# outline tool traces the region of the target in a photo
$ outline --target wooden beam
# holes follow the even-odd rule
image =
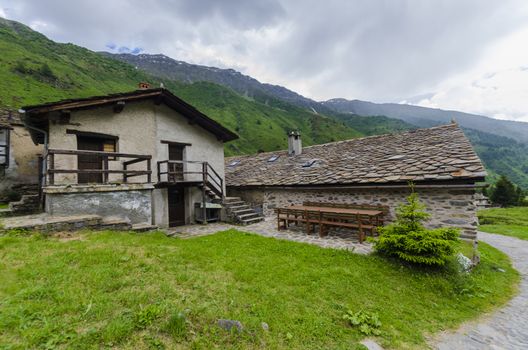
[[[188,146],[192,146],[192,144],[190,143],[185,143],[174,141],[162,140],[160,141],[162,144],[166,144],[180,146],[184,147]]]
[[[118,101],[114,104],[113,109],[114,113],[119,113],[123,110],[125,105],[125,101]]]

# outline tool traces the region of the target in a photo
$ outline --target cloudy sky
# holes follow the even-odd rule
[[[173,58],[193,63],[236,69],[261,81],[283,85],[308,97],[318,100],[340,97],[378,102],[401,102],[481,114],[497,118],[528,121],[528,1],[524,0],[324,0],[190,0],[0,0],[0,16],[25,23],[56,41],[74,43],[95,50],[126,52],[163,53]]]

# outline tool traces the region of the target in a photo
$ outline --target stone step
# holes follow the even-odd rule
[[[6,230],[15,229],[34,230],[47,232],[60,231],[72,231],[84,228],[91,228],[100,226],[102,222],[102,218],[97,215],[56,216],[52,216],[45,214],[38,214],[36,215],[32,215],[13,217],[7,218],[3,220],[3,229]]]
[[[241,215],[237,215],[237,218],[242,221],[242,220],[247,219],[253,218],[255,217],[259,217],[259,214],[253,211],[252,213],[243,214]]]
[[[121,218],[105,217],[107,218],[103,218],[101,223],[98,228],[100,229],[113,230],[129,230],[133,227],[132,226],[129,221]]]
[[[254,210],[248,207],[247,209],[233,210],[232,209],[232,213],[236,216],[238,216],[244,214],[250,213],[254,213]]]
[[[155,225],[152,225],[148,223],[140,223],[132,225],[131,230],[135,232],[144,232],[157,230],[159,228]]]
[[[260,216],[257,217],[248,219],[241,220],[241,224],[244,225],[248,225],[256,223],[264,220],[264,217]]]
[[[224,202],[227,203],[241,201],[241,198],[239,197],[225,197]]]
[[[232,208],[240,205],[247,205],[246,202],[242,201],[233,201],[231,202],[225,203],[225,204],[228,208]]]
[[[13,216],[13,214],[12,210],[8,208],[3,208],[5,209],[0,209],[0,218],[4,217],[8,217]]]
[[[235,211],[245,209],[252,209],[246,204],[242,204],[244,205],[239,205],[231,207],[227,206],[229,207],[226,208],[232,211]]]

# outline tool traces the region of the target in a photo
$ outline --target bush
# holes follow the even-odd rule
[[[454,228],[425,229],[422,222],[428,219],[430,215],[424,211],[426,207],[419,202],[418,196],[411,183],[411,194],[407,199],[407,204],[403,204],[398,207],[396,215],[397,219],[395,223],[379,229],[380,235],[379,239],[375,243],[375,250],[382,254],[396,257],[410,263],[423,265],[436,266],[443,266],[455,252],[458,240],[459,233],[458,229]]]

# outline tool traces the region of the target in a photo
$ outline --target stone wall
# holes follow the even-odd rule
[[[95,214],[104,217],[116,217],[128,220],[131,224],[142,223],[152,224],[152,189],[145,189],[143,190],[110,191],[59,193],[46,193],[46,212],[51,215],[60,216]]]
[[[289,206],[293,204],[301,204],[306,201],[386,205],[390,208],[389,217],[385,219],[389,222],[395,218],[395,208],[404,201],[409,194],[409,189],[349,189],[345,190],[329,189],[300,190],[294,189],[239,189],[228,187],[228,195],[240,197],[258,209],[261,209],[265,216],[274,216],[274,208]],[[476,207],[473,199],[475,191],[471,189],[417,189],[420,199],[427,206],[427,210],[432,216],[426,226],[431,228],[451,226],[460,228],[463,239],[476,239],[476,228],[478,224],[476,213]]]

